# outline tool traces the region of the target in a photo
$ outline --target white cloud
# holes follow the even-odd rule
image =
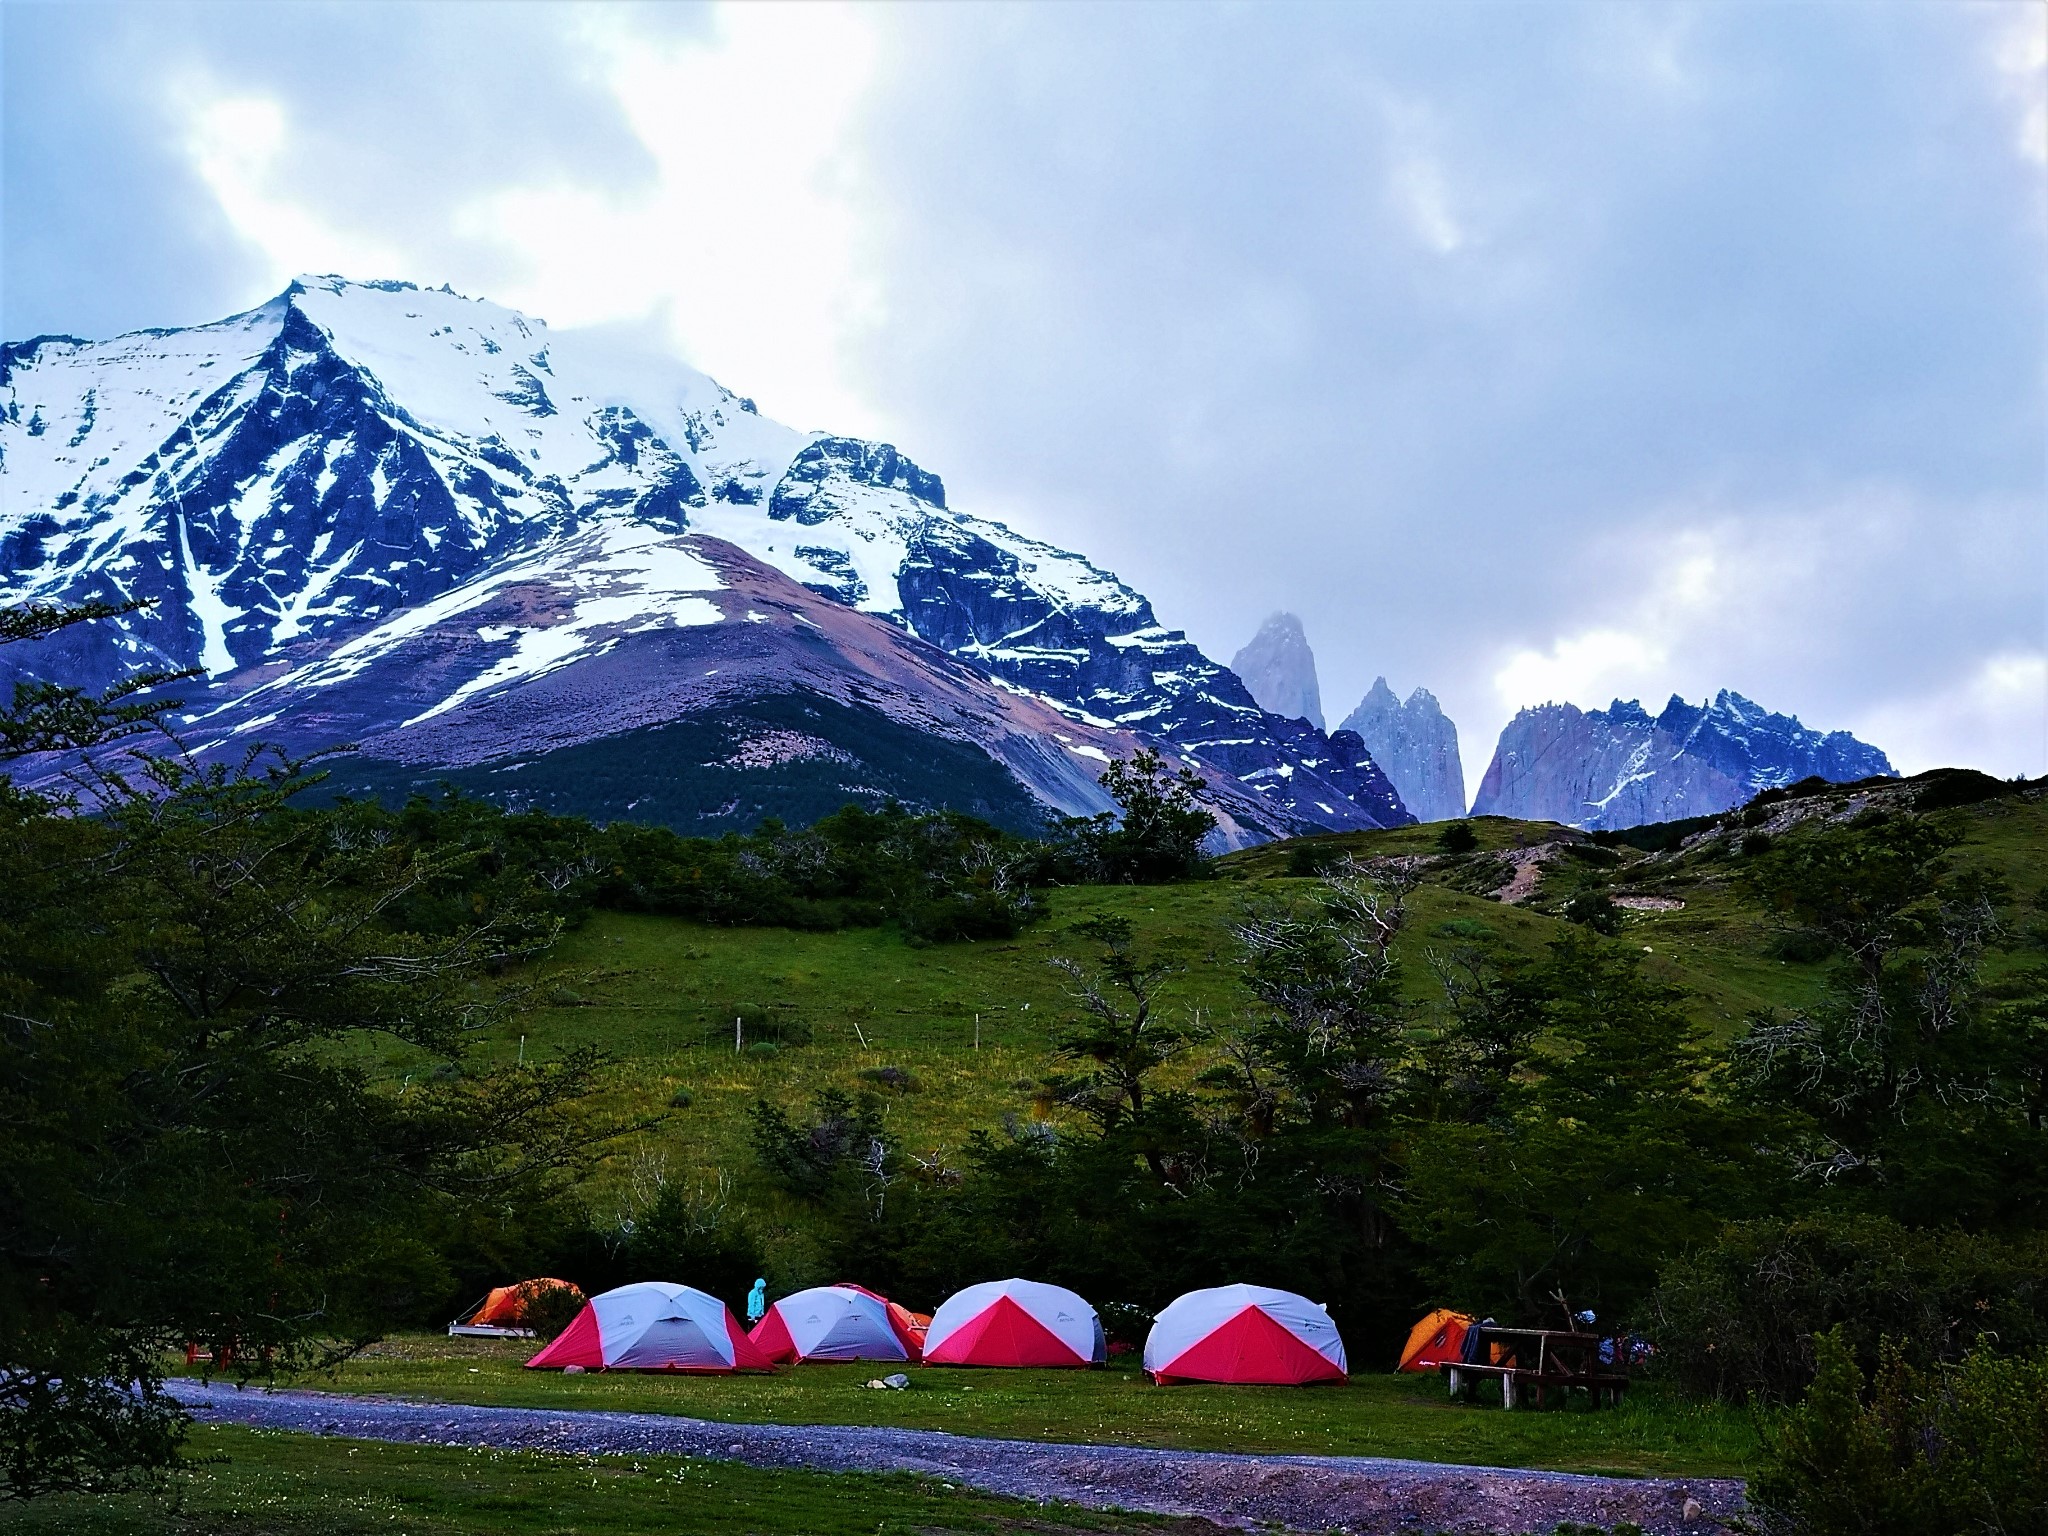
[[[872,72],[875,41],[863,15],[838,5],[724,5],[711,38],[656,45],[631,30],[632,12],[595,14],[587,33],[601,72],[657,168],[650,187],[619,195],[569,182],[509,189],[481,197],[458,212],[458,231],[513,253],[513,275],[503,298],[566,326],[649,319],[696,365],[762,400],[764,408],[798,426],[870,429],[875,415],[842,366],[842,349],[854,334],[879,321],[878,302],[861,272],[860,170],[843,149]]]
[[[184,148],[190,162],[234,232],[261,252],[268,268],[268,282],[277,289],[298,273],[336,271],[364,277],[392,275],[400,269],[393,249],[358,232],[343,232],[278,188],[278,171],[290,139],[290,125],[284,105],[266,96],[214,96],[202,82],[188,81],[180,90],[185,111]]]
[[[1654,637],[1615,628],[1595,628],[1553,640],[1546,649],[1521,649],[1512,654],[1494,674],[1494,687],[1502,705],[1510,710],[1541,702],[1574,702],[1588,708],[1653,683],[1668,663],[1669,649]]]
[[[2048,5],[2036,3],[1999,6],[1993,14],[1998,22],[1992,34],[1991,58],[2000,95],[2010,103],[2017,118],[2015,146],[2021,157],[2048,166]]]
[[[1441,164],[1431,156],[1412,152],[1399,155],[1390,174],[1390,185],[1395,203],[1415,237],[1427,248],[1441,255],[1451,255],[1464,246],[1468,237],[1453,212],[1447,183]]]
[[[794,425],[874,432],[881,424],[842,360],[847,344],[881,318],[873,285],[863,276],[862,168],[849,148],[876,51],[869,18],[838,4],[720,5],[705,37],[650,37],[636,8],[571,11],[561,39],[562,68],[594,76],[648,156],[652,176],[544,174],[442,199],[395,193],[384,205],[349,209],[338,175],[347,140],[301,133],[278,98],[228,92],[197,73],[172,94],[186,156],[234,233],[261,254],[273,287],[304,271],[446,282],[566,326],[627,323],[653,330],[683,356]]]
[[[1882,744],[1897,767],[1908,774],[1939,766],[1969,766],[2007,777],[2048,773],[2048,652],[2005,652],[1985,658],[1949,684],[1916,696],[1884,701],[1862,715],[1852,727],[1858,736]]]

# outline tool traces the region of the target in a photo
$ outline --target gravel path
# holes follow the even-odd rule
[[[1654,1536],[1716,1532],[1740,1505],[1741,1482],[1722,1479],[1628,1479],[1359,1457],[1247,1455],[989,1439],[909,1429],[723,1423],[661,1414],[497,1408],[303,1391],[238,1390],[231,1385],[178,1381],[171,1390],[202,1420],[378,1440],[597,1454],[676,1454],[728,1459],[762,1467],[925,1474],[1013,1497],[1210,1518],[1231,1525],[1277,1524],[1297,1530],[1366,1533],[1548,1533],[1563,1521],[1606,1527],[1632,1521]]]

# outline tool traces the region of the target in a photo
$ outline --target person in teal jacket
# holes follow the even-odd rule
[[[747,1297],[746,1308],[747,1319],[750,1325],[760,1322],[765,1315],[767,1307],[765,1278],[756,1278]]]

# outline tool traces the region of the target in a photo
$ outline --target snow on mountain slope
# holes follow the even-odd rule
[[[336,658],[402,613],[431,629],[448,616],[442,605],[501,587],[536,560],[548,567],[656,559],[630,593],[606,576],[605,625],[642,602],[652,623],[680,622],[699,576],[647,553],[665,545],[630,533],[696,533],[727,542],[817,593],[890,621],[1079,720],[1146,732],[1243,781],[1281,814],[1332,827],[1405,821],[1397,794],[1360,745],[1264,713],[1234,675],[1157,621],[1144,597],[1082,558],[948,508],[942,482],[888,445],[795,431],[761,416],[751,403],[676,361],[596,341],[446,290],[304,278],[264,306],[213,325],[92,342],[43,337],[0,352],[0,602],[148,599],[153,608],[121,623],[77,627],[0,665],[94,687],[147,668],[190,667],[264,686],[281,711],[332,680]],[[580,662],[589,625],[525,637],[501,658],[502,678]],[[450,709],[497,681],[471,677]]]

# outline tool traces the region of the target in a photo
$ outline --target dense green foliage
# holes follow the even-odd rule
[[[1908,1363],[1924,1370],[1960,1356],[1982,1335],[2015,1352],[2048,1347],[2048,1233],[2035,1231],[2008,1239],[1941,1226],[1916,1230],[1885,1217],[1820,1209],[1798,1217],[1765,1217],[1731,1223],[1712,1241],[1667,1267],[1654,1299],[1653,1326],[1663,1348],[1662,1367],[1696,1393],[1738,1400],[1749,1394],[1777,1403],[1793,1399],[1814,1376],[1816,1336],[1835,1330],[1861,1361],[1875,1361],[1882,1338]]]
[[[415,799],[394,812],[371,803],[343,804],[336,815],[464,857],[464,876],[421,896],[414,909],[422,922],[445,922],[478,899],[509,890],[572,921],[593,908],[658,913],[723,925],[770,925],[817,931],[895,922],[908,934],[928,942],[1013,935],[1038,914],[1032,886],[1044,859],[1040,847],[950,811],[916,815],[894,805],[875,811],[849,806],[803,830],[768,821],[750,834],[691,840],[664,828],[621,822],[602,828],[577,818],[504,811],[488,802],[449,795],[436,800]]]
[[[202,773],[157,761],[143,790],[102,780],[100,815],[59,816],[47,802],[0,790],[0,1271],[0,1337],[9,1371],[0,1404],[0,1470],[11,1493],[99,1481],[133,1462],[161,1461],[171,1423],[154,1390],[159,1352],[193,1340],[250,1368],[290,1367],[375,1335],[447,1290],[447,1253],[468,1228],[549,1202],[597,1133],[571,1109],[598,1065],[587,1053],[520,1072],[461,1073],[466,1038],[508,1006],[505,993],[478,983],[548,940],[552,925],[541,915],[496,904],[436,935],[394,925],[392,910],[450,871],[417,844],[365,836],[348,819],[293,814],[294,773]],[[366,1033],[402,1039],[447,1067],[395,1092],[372,1083],[340,1047]]]
[[[1818,1340],[1817,1373],[1804,1402],[1784,1416],[1767,1442],[1766,1463],[1751,1484],[1748,1529],[1762,1536],[2042,1536],[2048,1524],[2048,1355],[2028,1360],[2001,1356],[1988,1347],[1973,1349],[1956,1365],[1932,1371],[1916,1370],[1893,1343],[1884,1344],[1868,1380],[1847,1340],[1836,1330]]]
[[[1130,759],[1112,762],[1101,777],[1101,785],[1117,804],[1117,811],[1062,822],[1051,855],[1051,867],[1063,878],[1110,884],[1153,884],[1195,878],[1207,868],[1202,844],[1217,825],[1214,816],[1199,807],[1204,788],[1201,776],[1189,767],[1170,768],[1159,753],[1147,747]]]

